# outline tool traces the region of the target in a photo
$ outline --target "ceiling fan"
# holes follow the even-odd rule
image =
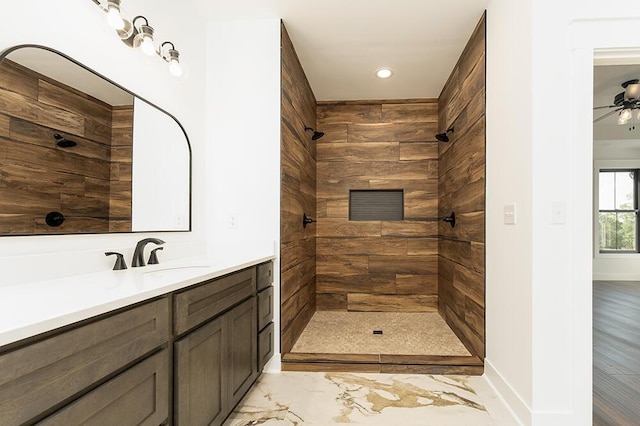
[[[626,90],[615,95],[613,105],[607,105],[594,107],[594,110],[614,108],[614,109],[597,118],[593,122],[595,123],[604,119],[618,112],[618,124],[621,125],[627,124],[633,117],[634,111],[638,111],[638,119],[640,119],[640,79],[633,79],[624,82],[620,85]],[[632,128],[636,128],[634,124]]]

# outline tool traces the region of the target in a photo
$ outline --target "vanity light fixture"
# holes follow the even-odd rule
[[[125,20],[122,18],[120,8],[120,0],[108,0],[106,6],[107,17],[107,21],[111,28],[115,30],[123,30],[125,27]]]
[[[169,72],[173,75],[177,77],[181,76],[183,72],[179,62],[179,52],[175,48],[172,42],[166,41],[161,44],[159,51],[160,56],[167,62],[169,63]],[[164,51],[166,45],[170,45],[170,48],[166,49],[166,54]]]
[[[142,52],[149,56],[153,56],[156,52],[153,40],[154,29],[149,24],[147,19],[143,16],[136,16],[133,20],[133,33],[131,37],[124,42],[135,48],[140,48]],[[144,19],[144,23],[136,27],[136,22]]]
[[[172,75],[179,78],[183,73],[179,58],[179,53],[172,42],[166,41],[156,48],[154,44],[154,28],[150,26],[147,18],[141,15],[139,15],[130,20],[123,16],[121,6],[121,0],[91,0],[96,4],[107,14],[107,21],[110,27],[113,28],[126,45],[133,48],[138,48],[147,55],[151,56],[158,55],[169,64],[169,70]],[[165,49],[167,45],[171,47]]]

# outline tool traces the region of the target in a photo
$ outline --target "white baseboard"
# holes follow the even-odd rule
[[[511,412],[514,418],[518,421],[520,425],[526,425],[530,426],[532,421],[532,409],[524,402],[520,396],[503,377],[495,368],[489,360],[485,358],[484,373],[485,378],[496,393],[500,397]]]
[[[640,281],[640,275],[637,273],[593,273],[593,280],[600,281]]]

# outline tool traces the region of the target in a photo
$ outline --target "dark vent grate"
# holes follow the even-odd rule
[[[375,220],[398,221],[403,220],[403,190],[350,190],[349,216],[349,220],[360,221]]]

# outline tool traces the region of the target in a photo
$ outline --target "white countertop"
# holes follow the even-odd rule
[[[217,265],[202,261],[178,261],[118,271],[108,271],[0,288],[0,346],[4,345],[98,315],[165,294],[248,267],[271,260],[273,255],[240,264],[230,265]]]

